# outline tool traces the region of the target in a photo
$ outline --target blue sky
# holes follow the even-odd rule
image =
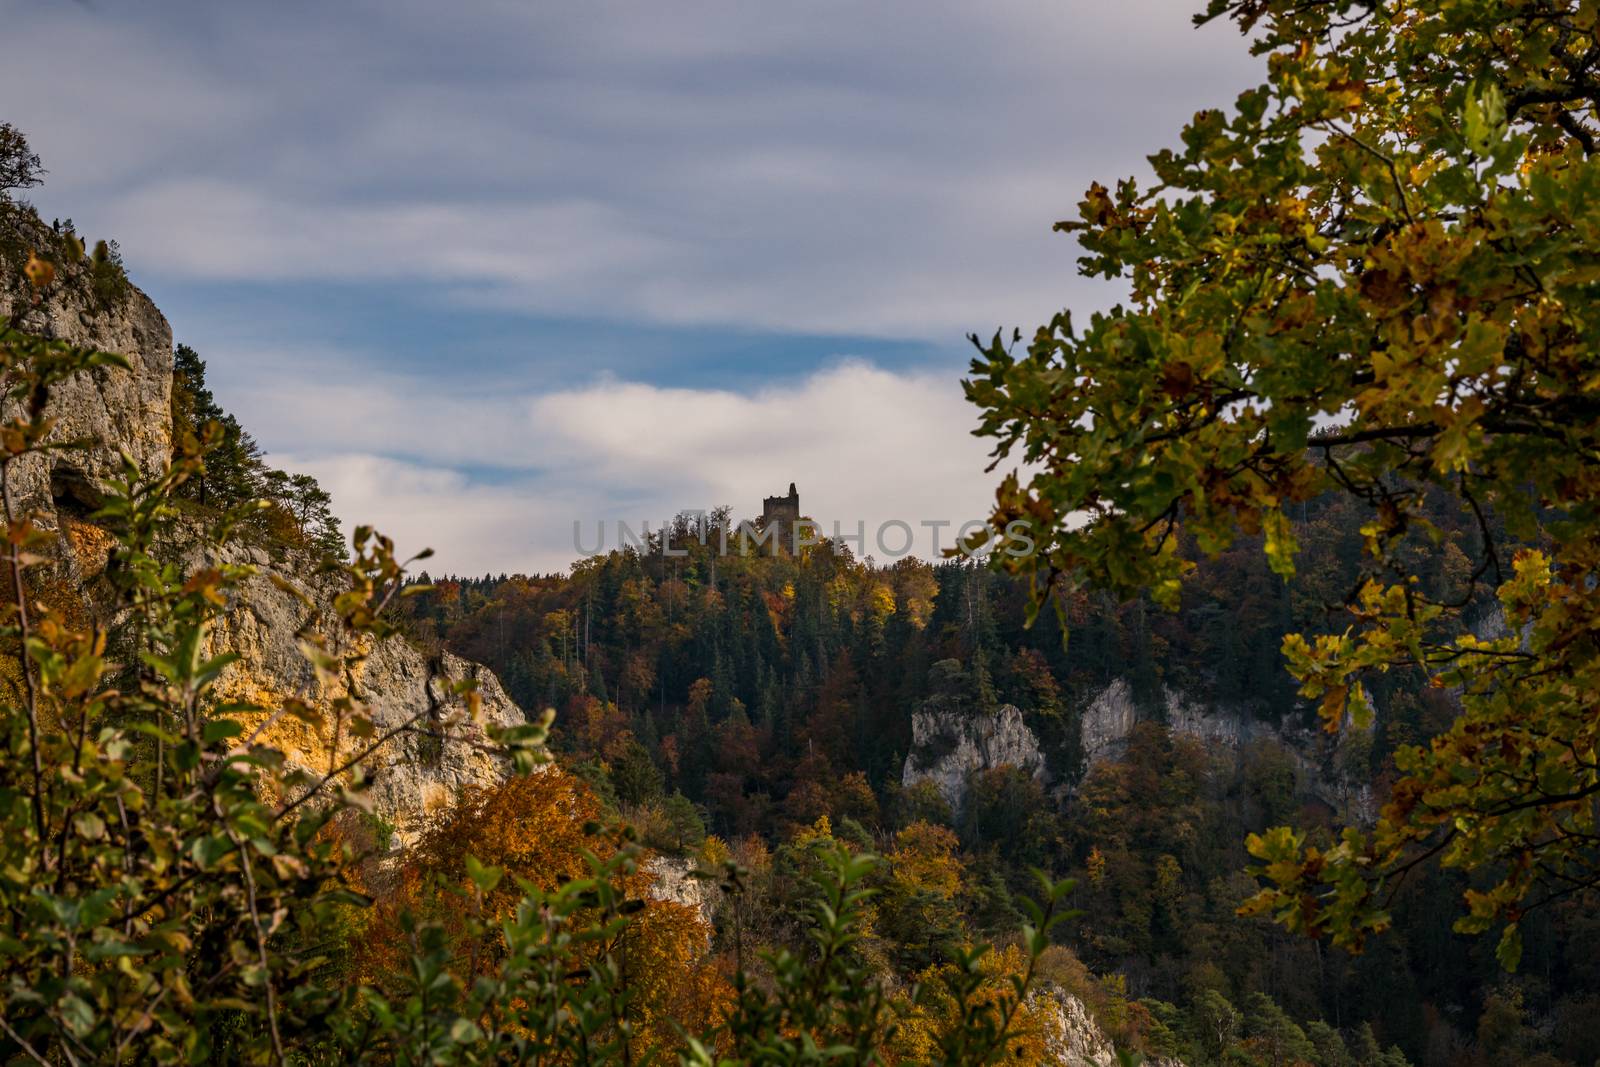
[[[92,237],[118,237],[134,277],[210,364],[215,390],[280,464],[321,477],[346,520],[374,522],[406,546],[434,545],[444,571],[557,570],[572,558],[572,522],[657,519],[682,508],[727,504],[743,515],[796,480],[805,510],[827,524],[981,518],[994,484],[959,388],[968,332],[1033,326],[1064,306],[1083,314],[1114,301],[1116,289],[1076,278],[1071,239],[1050,233],[1090,183],[1135,174],[1199,106],[1226,106],[1260,71],[1231,27],[1192,28],[1189,5],[1162,0],[698,2],[373,2],[237,4],[24,0],[8,6],[8,62],[0,70],[1,117],[25,129],[51,172],[34,202]]]

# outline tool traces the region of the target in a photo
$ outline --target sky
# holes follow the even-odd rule
[[[892,557],[899,535],[874,543],[885,520],[909,523],[926,557],[936,523],[983,518],[998,481],[959,383],[973,352],[965,336],[1032,328],[1065,307],[1082,317],[1117,300],[1116,285],[1077,277],[1072,238],[1051,232],[1093,182],[1148,174],[1144,156],[1171,143],[1195,109],[1227,105],[1262,72],[1231,25],[1192,26],[1192,4],[1160,0],[790,0],[784,3],[707,0],[372,0],[187,3],[171,0],[6,0],[7,62],[0,66],[0,117],[25,131],[50,174],[31,198],[45,217],[70,217],[89,239],[117,238],[131,275],[207,362],[212,389],[281,466],[321,479],[343,521],[376,524],[405,549],[434,547],[433,573],[559,572],[603,529],[726,504],[741,518],[797,482],[804,513],[848,532],[867,524],[863,554]]]

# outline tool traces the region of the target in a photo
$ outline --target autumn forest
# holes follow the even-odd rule
[[[283,63],[231,61],[225,90],[193,91],[194,56],[78,107],[111,64],[79,64],[70,84],[11,44],[4,69],[62,106],[0,123],[0,1051],[6,1064],[202,1064],[1215,1067],[1591,1067],[1600,1063],[1600,202],[1600,8],[1591,0],[1209,0],[1176,52],[1150,27],[1150,77],[1070,139],[1078,157],[1116,143],[1146,90],[1164,106],[1224,38],[1251,77],[1142,148],[1137,176],[1094,179],[1055,225],[1078,270],[1049,319],[971,333],[953,365],[943,316],[1006,309],[1046,268],[990,238],[1060,174],[1011,142],[975,171],[937,169],[1027,111],[1053,67],[1052,8],[785,13],[772,24],[638,11],[597,33],[588,14],[461,10],[406,56],[407,4],[323,41],[218,11],[125,39],[287,50],[306,82],[259,90]],[[829,500],[907,512],[978,484],[983,529],[946,550],[881,559],[864,540],[790,537]],[[557,508],[681,491],[677,517],[630,545],[529,566]],[[61,189],[136,232],[128,247],[55,213],[42,145],[66,160]],[[744,106],[758,119],[731,156],[671,162],[681,140],[738,129]],[[178,163],[117,139],[177,123],[191,140]],[[83,48],[98,48],[127,15],[83,5]],[[314,102],[262,158],[251,125]],[[875,134],[830,158],[810,141],[860,124]],[[1080,7],[1071,30],[1110,56],[1112,33]],[[371,90],[391,111],[328,133]],[[763,242],[793,209],[809,229],[775,252]],[[938,128],[937,151],[917,160],[898,134]],[[539,157],[502,170],[487,161],[510,142]],[[894,48],[938,50],[938,82]],[[489,119],[499,99],[518,101],[514,137]],[[538,515],[538,535],[507,534],[509,513]],[[839,18],[894,41],[863,48]],[[489,197],[487,217],[448,197]]]

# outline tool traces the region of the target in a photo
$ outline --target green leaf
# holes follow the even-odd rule
[[[1512,923],[1504,928],[1496,949],[1496,959],[1507,972],[1515,972],[1519,966],[1523,950],[1523,944],[1518,924]]]
[[[1299,548],[1298,542],[1288,518],[1281,509],[1274,508],[1265,512],[1262,518],[1262,524],[1265,535],[1265,550],[1271,570],[1286,580],[1294,576],[1296,571],[1295,558]]]
[[[500,868],[481,864],[475,857],[469,854],[465,858],[466,867],[469,878],[478,889],[485,893],[491,892],[498,884],[504,872]]]
[[[239,736],[244,732],[244,726],[235,720],[224,718],[216,718],[208,721],[202,725],[202,738],[205,743],[210,744],[231,738]]]

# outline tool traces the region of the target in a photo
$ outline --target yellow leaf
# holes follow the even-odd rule
[[[24,274],[35,289],[41,289],[47,286],[53,281],[55,274],[55,268],[51,263],[38,257],[37,254],[31,254],[24,268]]]

